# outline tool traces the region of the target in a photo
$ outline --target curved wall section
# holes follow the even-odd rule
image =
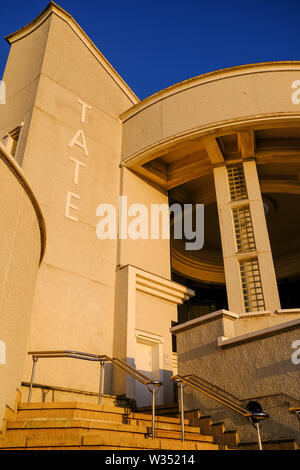
[[[164,151],[164,145],[173,141],[192,136],[201,133],[213,132],[221,126],[228,128],[232,125],[246,126],[255,122],[267,122],[279,118],[291,119],[299,117],[299,109],[292,98],[297,91],[292,86],[299,78],[300,62],[275,62],[242,66],[210,73],[188,80],[161,91],[137,104],[121,115],[124,127],[122,160],[130,166],[144,158],[146,152],[148,161],[152,159],[154,153]]]
[[[20,385],[26,348],[36,277],[39,265],[43,256],[45,245],[45,229],[43,217],[38,204],[21,170],[11,156],[7,154],[2,144],[0,150],[0,280],[0,389],[0,430],[5,412],[7,406],[13,410],[16,397],[16,391]]]

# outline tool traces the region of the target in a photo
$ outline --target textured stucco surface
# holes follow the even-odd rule
[[[300,399],[300,373],[299,366],[292,363],[291,357],[293,352],[292,343],[300,338],[300,326],[292,330],[279,332],[273,335],[222,349],[217,345],[217,338],[224,334],[222,318],[189,329],[177,334],[178,360],[178,371],[180,375],[193,373],[225,390],[241,400],[245,404],[251,399],[257,399],[271,416],[270,420],[264,424],[265,438],[283,437],[295,437],[299,431],[297,417],[288,411],[289,406],[294,406]],[[252,439],[256,432],[242,417],[236,416],[230,411],[225,411],[212,400],[188,387],[185,390],[185,409],[199,409],[203,415],[212,414],[214,420],[222,420],[226,418],[227,425],[232,429],[238,427],[241,434],[241,439]]]
[[[32,302],[41,253],[41,240],[39,223],[35,209],[21,182],[12,171],[5,160],[0,159],[0,177],[1,181],[0,198],[0,262],[1,266],[0,275],[0,340],[6,344],[6,353],[5,364],[0,364],[0,423],[3,416],[6,405],[13,409],[15,402],[17,388],[20,386],[29,330],[30,326]]]

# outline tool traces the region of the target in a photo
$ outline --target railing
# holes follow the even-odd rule
[[[297,407],[293,407],[289,408],[289,411],[292,413],[296,414],[296,415],[300,422],[300,408],[299,406]]]
[[[140,372],[125,362],[117,358],[111,358],[106,355],[99,355],[68,350],[63,350],[59,351],[31,351],[27,353],[32,356],[33,363],[28,399],[29,404],[31,401],[32,391],[37,361],[41,358],[72,358],[91,361],[95,362],[99,362],[100,366],[99,395],[98,403],[100,406],[102,401],[103,377],[104,366],[106,362],[109,362],[123,370],[136,380],[145,385],[152,394],[152,438],[155,439],[155,395],[160,386],[162,386],[162,382],[155,380],[153,380]]]
[[[270,416],[267,413],[263,412],[261,407],[258,402],[251,401],[244,407],[237,403],[236,398],[226,392],[193,374],[183,376],[177,375],[171,377],[172,380],[177,383],[178,389],[180,389],[180,403],[181,415],[182,437],[183,442],[185,438],[184,431],[184,414],[183,391],[184,386],[188,385],[194,388],[198,391],[219,402],[249,420],[252,425],[256,428],[259,450],[262,450],[262,446],[260,432],[260,426],[263,421]]]

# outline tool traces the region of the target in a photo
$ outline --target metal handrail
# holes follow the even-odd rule
[[[125,362],[117,358],[112,358],[106,355],[100,355],[69,350],[57,350],[55,351],[32,351],[28,352],[28,355],[32,355],[33,364],[28,398],[28,403],[31,402],[32,391],[37,360],[41,358],[63,358],[67,357],[84,360],[99,362],[100,366],[99,396],[98,405],[101,405],[102,400],[103,380],[103,367],[106,362],[110,362],[114,365],[120,368],[136,380],[145,385],[152,394],[152,438],[155,439],[155,395],[160,386],[162,386],[162,382],[150,378]]]
[[[190,374],[182,376],[180,375],[175,375],[170,378],[177,383],[178,388],[180,388],[181,414],[182,435],[182,439],[184,442],[184,417],[183,394],[184,385],[188,385],[194,388],[198,391],[219,402],[247,419],[256,427],[259,450],[262,450],[262,447],[260,433],[260,426],[263,420],[269,417],[268,413],[263,412],[259,404],[258,403],[260,409],[252,410],[250,404],[255,402],[250,402],[245,408],[236,402],[236,398],[232,395],[202,379],[194,374]],[[221,390],[221,392],[214,390],[215,389]]]

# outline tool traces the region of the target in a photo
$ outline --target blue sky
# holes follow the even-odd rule
[[[84,0],[59,0],[57,3],[71,14],[140,99],[144,98],[166,87],[192,77],[215,70],[243,64],[279,60],[300,60],[300,0],[148,0],[112,0],[108,1]],[[47,6],[49,0],[1,0],[0,76],[2,76],[9,49],[4,37],[28,23]]]

